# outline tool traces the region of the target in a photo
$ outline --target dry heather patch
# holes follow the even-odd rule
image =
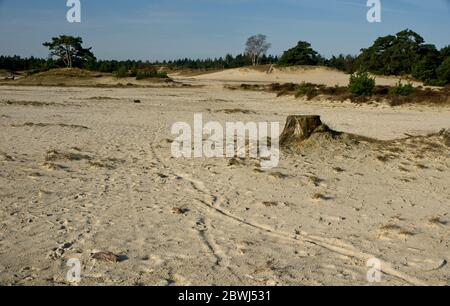
[[[390,106],[398,106],[404,104],[420,104],[441,105],[446,106],[450,105],[450,86],[439,88],[427,88],[419,87],[415,88],[411,94],[404,96],[393,93],[394,86],[376,86],[372,96],[356,96],[350,93],[347,87],[343,86],[336,86],[332,87],[310,83],[304,83],[300,84],[288,83],[282,84],[274,83],[269,85],[254,84],[226,85],[225,88],[232,90],[246,90],[272,92],[276,93],[277,96],[292,95],[296,97],[304,97],[309,100],[319,97],[329,100],[342,102],[348,100],[355,103],[387,102]]]

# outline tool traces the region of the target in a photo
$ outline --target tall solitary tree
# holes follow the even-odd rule
[[[262,56],[270,49],[271,45],[270,43],[267,43],[267,39],[266,35],[259,34],[257,35],[252,36],[247,40],[246,44],[246,48],[245,53],[252,59],[252,63],[255,67],[259,62],[259,58]]]
[[[49,48],[51,58],[55,57],[63,63],[68,68],[77,67],[81,67],[87,63],[91,61],[95,61],[96,59],[94,55],[91,51],[92,48],[82,48],[83,41],[81,37],[76,37],[63,35],[58,37],[53,37],[51,42],[47,42],[43,43],[44,46]]]

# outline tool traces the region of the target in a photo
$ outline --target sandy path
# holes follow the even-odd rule
[[[173,159],[170,154],[170,126],[177,121],[192,122],[194,112],[203,112],[205,120],[230,121],[280,121],[282,126],[288,114],[321,114],[325,122],[336,129],[383,139],[403,138],[405,134],[422,135],[450,127],[450,110],[425,107],[402,107],[398,108],[307,102],[287,97],[277,98],[272,94],[223,90],[215,81],[204,88],[164,89],[103,89],[24,87],[0,87],[0,205],[0,284],[66,284],[67,259],[80,258],[83,265],[82,284],[154,284],[158,285],[263,284],[366,284],[367,258],[376,257],[383,261],[383,284],[448,284],[450,195],[448,191],[450,167],[449,150],[440,144],[439,139],[413,140],[375,148],[368,145],[349,147],[343,144],[321,143],[308,149],[301,155],[283,155],[279,167],[266,172],[259,173],[256,160],[246,159],[235,165],[224,159]],[[123,262],[111,264],[91,260],[90,253],[97,250],[110,251],[127,256]],[[219,110],[236,108],[255,112],[250,114],[224,114]],[[51,150],[59,152],[46,162],[46,153]],[[6,100],[18,102],[18,105],[1,103]],[[133,104],[134,99],[140,99],[142,104]]]

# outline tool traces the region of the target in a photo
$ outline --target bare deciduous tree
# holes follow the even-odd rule
[[[246,48],[245,53],[252,58],[252,63],[254,66],[258,64],[259,60],[260,57],[266,53],[271,46],[271,44],[266,42],[267,38],[266,35],[259,34],[257,35],[252,36],[247,40],[246,44]]]

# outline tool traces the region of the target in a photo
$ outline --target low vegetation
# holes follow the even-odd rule
[[[415,93],[415,89],[414,87],[410,82],[406,84],[402,84],[400,80],[399,83],[395,86],[391,88],[390,87],[389,93],[390,95],[405,96],[409,96]]]
[[[140,80],[156,78],[161,78],[165,79],[169,78],[166,72],[162,71],[158,71],[155,67],[151,66],[148,66],[144,68],[128,70],[125,66],[121,66],[115,73],[114,71],[114,76],[117,78],[122,78],[133,77],[137,80]]]
[[[356,73],[351,75],[350,78],[348,89],[349,89],[350,93],[356,96],[372,96],[374,92],[375,84],[376,86],[375,78],[371,77],[368,72],[358,72]]]
[[[297,98],[305,98],[309,100],[319,97],[339,102],[348,101],[360,103],[386,102],[392,106],[396,106],[404,104],[423,104],[446,105],[450,105],[450,86],[439,88],[431,88],[415,87],[410,83],[404,84],[400,82],[394,86],[377,86],[373,78],[369,75],[365,73],[359,73],[351,76],[349,86],[337,86],[332,87],[304,82],[300,84],[288,83],[284,84],[274,83],[269,85],[249,84],[242,84],[239,86],[226,86],[227,89],[234,90],[248,90],[274,92],[279,96],[288,95],[293,95]]]

